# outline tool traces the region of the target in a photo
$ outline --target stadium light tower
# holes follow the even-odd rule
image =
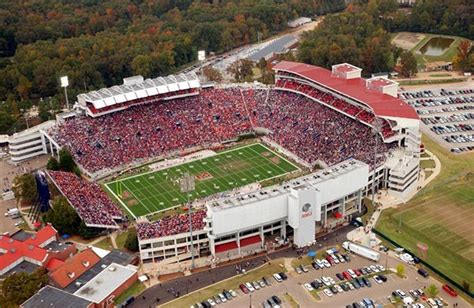
[[[375,188],[376,174],[376,170],[378,151],[378,135],[380,132],[382,128],[382,121],[378,118],[376,118],[373,124],[372,131],[375,137],[374,159],[373,164],[373,168],[372,189],[372,198],[371,203],[372,201],[372,206],[375,208],[374,202],[375,198]]]
[[[68,80],[68,76],[62,76],[60,79],[61,87],[63,87],[64,88],[66,104],[67,109],[69,112],[69,105],[67,92],[67,88],[69,84]]]
[[[189,194],[193,191],[195,190],[195,180],[194,176],[186,172],[181,179],[181,192],[186,193],[188,206],[189,225],[190,235],[191,241],[190,239],[191,249],[191,258],[192,260],[191,269],[194,269],[195,265],[194,256],[194,250],[193,237],[192,230],[193,232],[192,223],[192,206],[190,202],[189,201]]]

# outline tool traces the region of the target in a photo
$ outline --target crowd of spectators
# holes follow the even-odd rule
[[[349,158],[354,158],[372,164],[374,155],[375,138],[379,138],[379,154],[388,151],[389,146],[383,143],[380,136],[376,136],[371,132],[371,128],[326,106],[319,104],[304,96],[292,92],[271,90],[268,94],[266,90],[245,90],[245,99],[251,111],[252,119],[256,126],[263,127],[270,130],[269,138],[313,166],[319,159],[329,165],[335,164]],[[378,163],[385,158],[380,157]]]
[[[163,102],[137,106],[126,110],[109,114],[96,118],[83,116],[70,119],[57,128],[51,131],[52,136],[59,144],[64,145],[70,150],[76,161],[87,170],[94,173],[100,170],[122,166],[132,162],[156,157],[167,154],[173,151],[181,151],[195,146],[225,141],[251,130],[251,126],[246,114],[239,87],[230,89],[218,89],[202,90],[200,95]]]
[[[306,84],[290,79],[282,78],[277,81],[276,86],[279,87],[301,92],[305,94],[337,109],[357,119],[370,125],[373,124],[376,117],[371,111],[355,104],[346,102],[342,99],[336,97],[330,93],[321,91]],[[394,135],[395,133],[391,128],[390,122],[384,119],[378,119],[382,122],[381,132],[385,139]]]
[[[115,220],[122,220],[123,216],[121,211],[111,200],[98,184],[87,181],[72,173],[60,171],[47,171],[55,184],[68,200],[77,213],[87,226],[102,227],[117,227]]]
[[[169,216],[156,221],[152,223],[137,223],[137,230],[138,238],[142,240],[146,239],[163,237],[188,232],[189,230],[189,214],[178,214],[180,215]],[[204,218],[206,217],[206,210],[196,210],[191,215],[192,226],[193,230],[202,230],[205,226]]]
[[[311,164],[318,159],[330,165],[350,157],[370,163],[372,150],[375,140],[370,128],[359,121],[371,124],[376,117],[367,110],[309,86],[288,80],[280,82],[277,86],[300,91],[345,113],[341,113],[301,95],[279,90],[264,90],[242,89],[237,87],[222,89],[211,88],[201,90],[200,95],[162,102],[136,106],[129,109],[94,118],[83,116],[70,119],[51,131],[53,138],[60,144],[69,148],[76,161],[87,170],[93,173],[110,168],[123,167],[131,163],[172,154],[179,154],[192,147],[209,145],[232,139],[257,127],[267,128],[273,132],[270,138]],[[381,133],[386,137],[393,134],[389,122],[384,120]],[[382,150],[388,147],[382,142],[378,142]]]

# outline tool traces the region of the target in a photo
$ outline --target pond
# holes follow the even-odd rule
[[[441,56],[450,46],[453,43],[454,39],[442,37],[434,37],[429,40],[426,44],[422,46],[419,50],[420,53],[427,56]]]

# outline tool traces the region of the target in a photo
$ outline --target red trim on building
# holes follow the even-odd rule
[[[238,248],[237,243],[238,242],[232,241],[234,242],[223,243],[225,244],[220,244],[215,246],[215,253],[220,253],[231,250],[236,249]]]
[[[299,75],[334,92],[344,95],[366,105],[371,108],[376,116],[387,117],[393,117],[413,119],[419,119],[415,110],[410,106],[400,99],[372,90],[366,88],[366,80],[362,78],[345,79],[332,75],[332,72],[323,68],[311,65],[300,63],[286,61],[282,61],[274,66],[273,70],[280,70],[285,71]]]
[[[258,243],[261,243],[261,239],[259,235],[254,235],[256,236],[251,236],[251,237],[240,240],[240,247],[242,247]]]

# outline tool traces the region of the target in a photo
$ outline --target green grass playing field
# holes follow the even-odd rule
[[[214,156],[157,171],[144,173],[108,183],[105,186],[134,218],[160,211],[182,204],[186,202],[186,194],[181,193],[179,180],[186,171],[195,176],[195,190],[190,196],[190,200],[199,199],[221,192],[244,186],[253,183],[281,176],[300,169],[262,144],[253,144],[218,153]]]
[[[474,165],[473,154],[456,156],[448,152],[428,138],[424,138],[423,142],[441,161],[441,174],[423,190],[418,193],[414,199],[396,209],[390,209],[384,210],[376,226],[378,230],[421,257],[417,244],[422,243],[427,244],[428,248],[426,261],[462,286],[463,281],[469,282],[471,286],[474,285],[474,235],[474,227],[472,223],[474,219]]]

